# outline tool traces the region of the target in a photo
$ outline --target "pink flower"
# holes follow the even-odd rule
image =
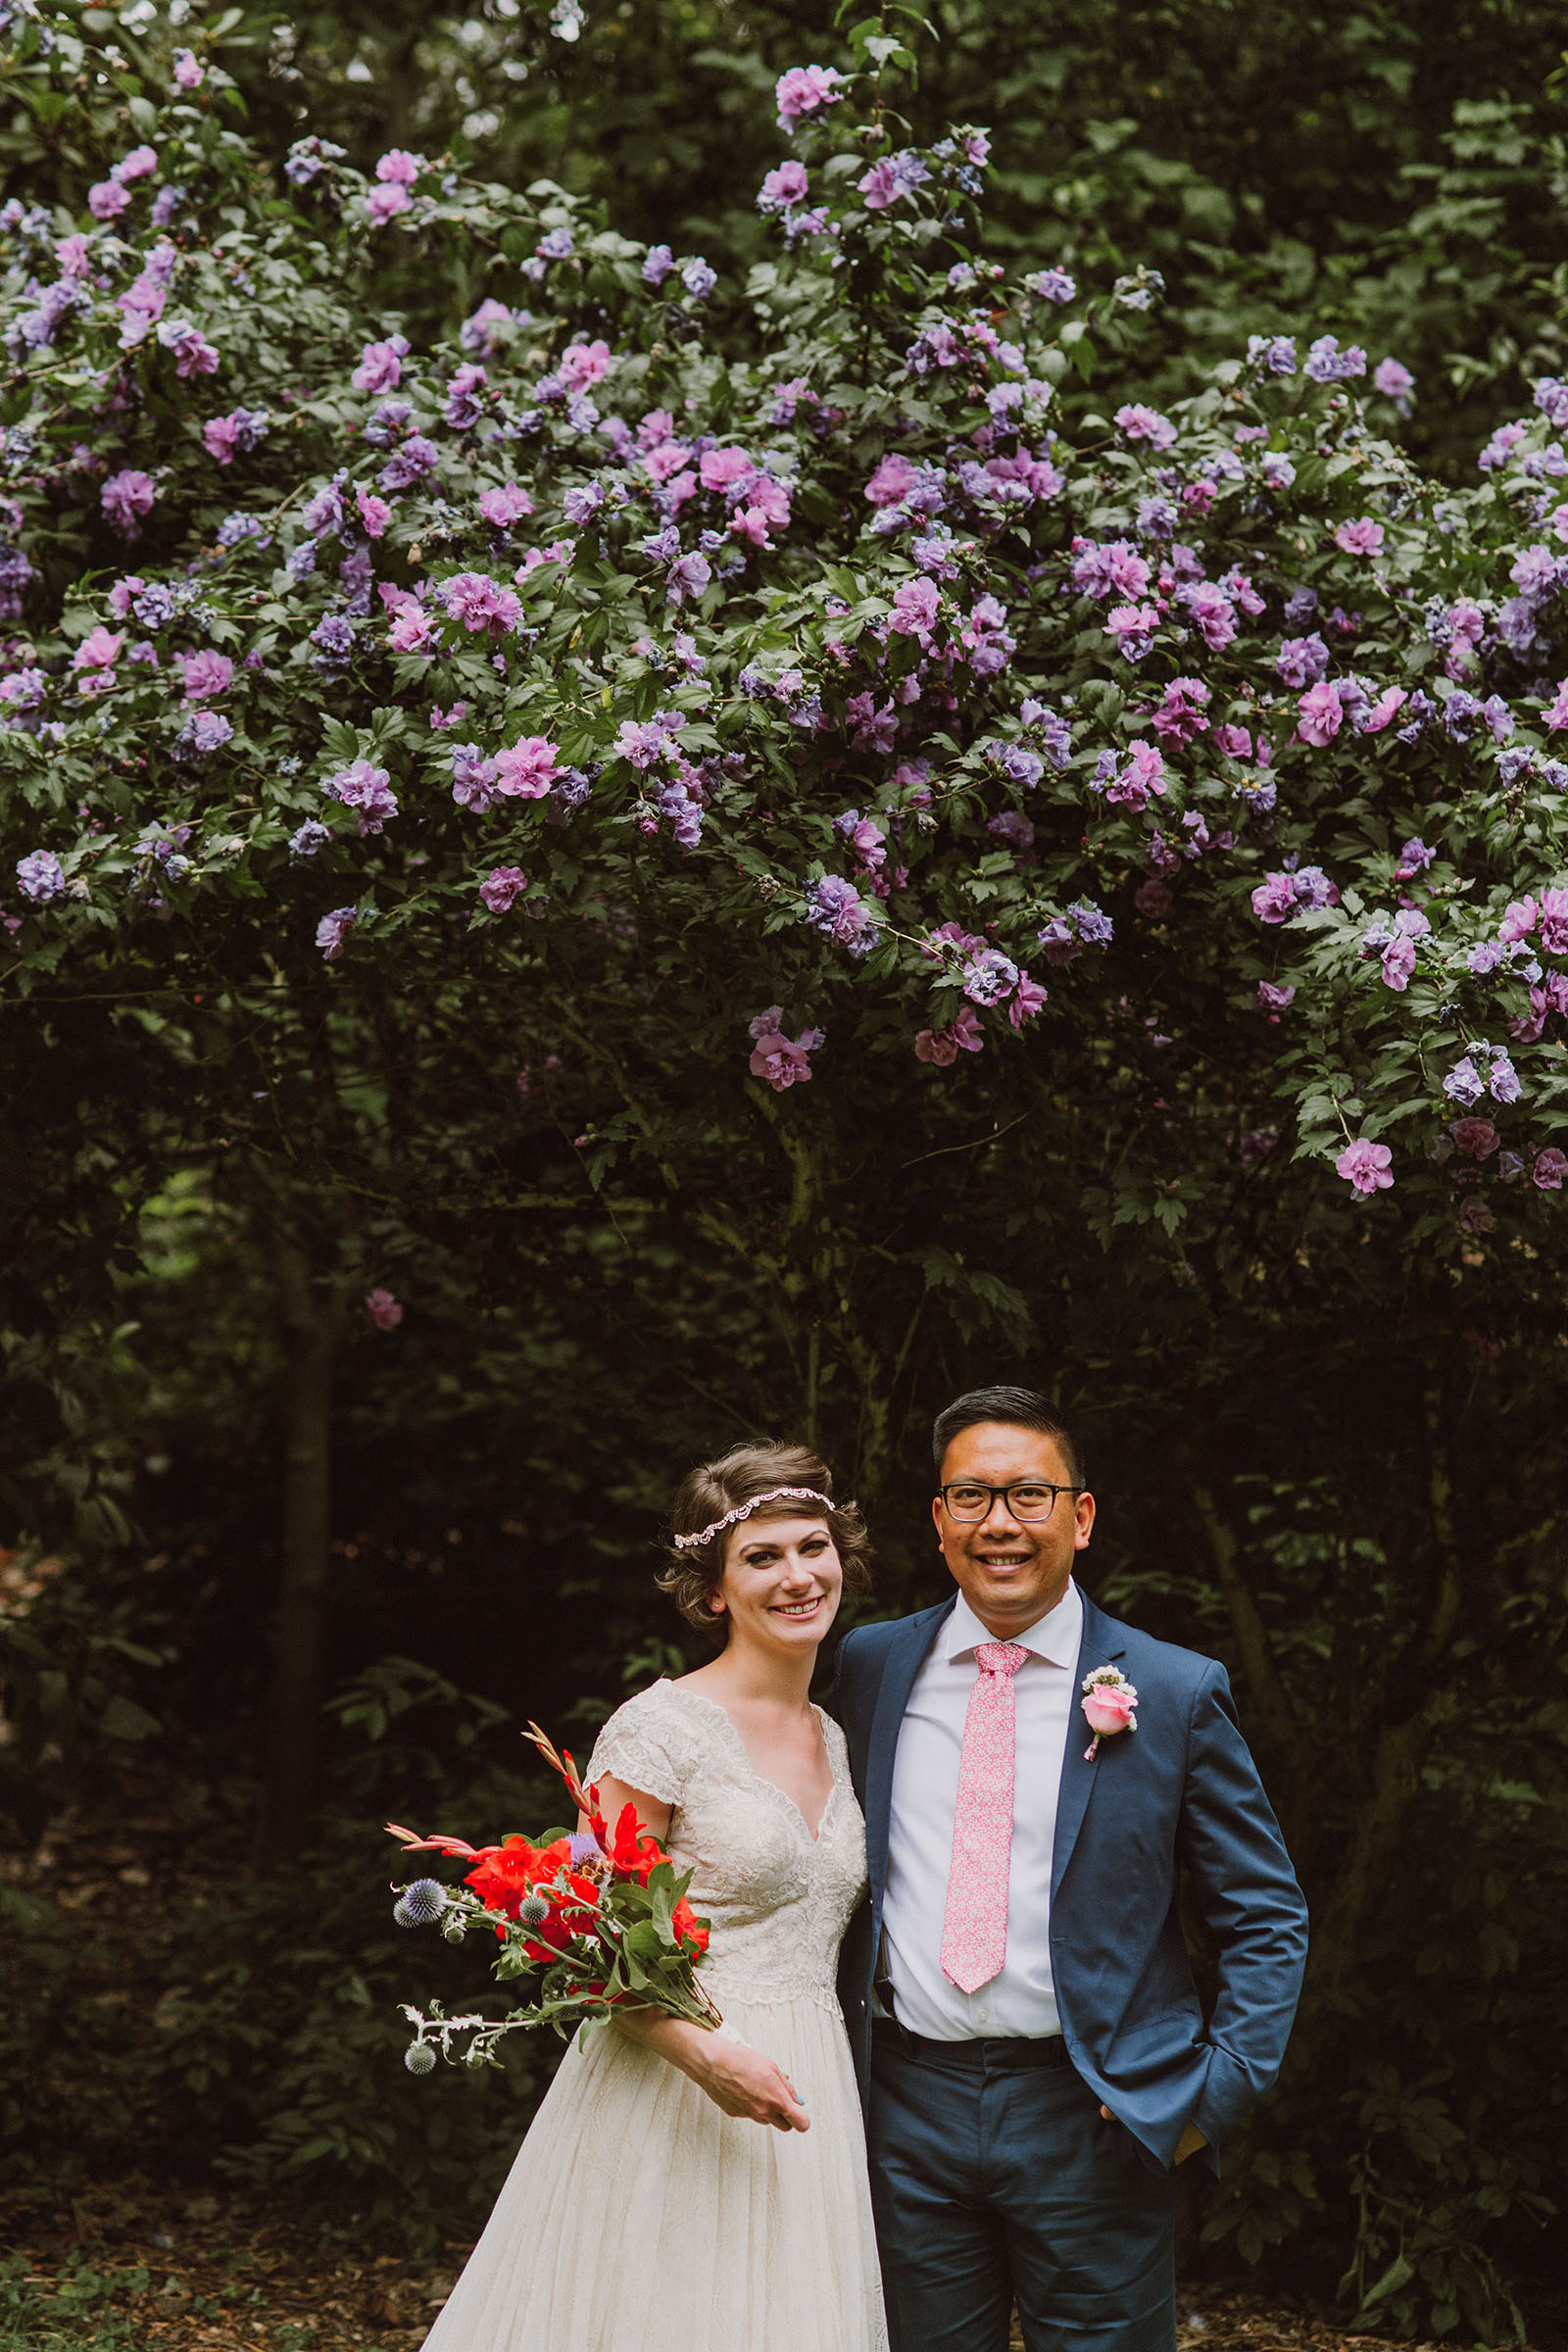
[[[812,1075],[808,1056],[825,1042],[825,1032],[815,1028],[804,1030],[796,1041],[786,1038],[781,1031],[782,1007],[773,1005],[748,1023],[748,1033],[755,1042],[748,1065],[751,1074],[763,1080],[776,1092],[781,1093],[798,1083],[808,1081]]]
[[[572,344],[563,355],[556,371],[563,382],[572,391],[580,391],[600,381],[608,371],[611,362],[611,353],[607,342],[601,337],[591,342]]]
[[[1128,604],[1113,608],[1108,614],[1104,632],[1116,638],[1118,648],[1129,660],[1136,659],[1147,651],[1159,622],[1159,613],[1153,604]]]
[[[1540,924],[1540,945],[1544,954],[1560,955],[1568,951],[1568,891],[1547,888],[1543,890],[1539,903]]]
[[[379,158],[375,166],[375,178],[381,183],[411,187],[424,168],[424,159],[408,151],[395,148],[387,151]]]
[[[123,635],[110,632],[100,624],[95,626],[77,647],[73,657],[72,667],[78,672],[91,669],[108,669],[113,666],[124,642]]]
[[[1237,635],[1236,613],[1231,602],[1215,584],[1200,581],[1184,590],[1181,600],[1192,614],[1209,650],[1220,651],[1227,647]]]
[[[1170,449],[1176,438],[1176,428],[1170,420],[1145,404],[1126,404],[1115,413],[1114,423],[1129,441],[1146,442],[1154,450]]]
[[[356,493],[356,501],[362,523],[368,537],[374,540],[382,536],[394,511],[391,505],[374,493],[362,489]]]
[[[401,361],[409,354],[409,344],[401,334],[384,340],[368,342],[364,346],[361,359],[350,377],[354,387],[371,394],[379,394],[395,390],[401,382]]]
[[[749,456],[740,448],[729,447],[704,452],[699,468],[703,486],[710,491],[726,491],[748,481],[759,469]]]
[[[760,507],[748,506],[736,510],[732,516],[730,528],[732,536],[746,539],[754,548],[771,552],[774,544],[768,534],[768,516]]]
[[[543,736],[523,737],[514,745],[496,754],[497,780],[495,790],[504,796],[539,799],[547,794],[560,770],[561,753],[558,745]]]
[[[950,1026],[942,1032],[922,1031],[915,1036],[914,1051],[917,1058],[934,1066],[947,1067],[955,1061],[959,1051],[978,1054],[984,1050],[984,1035],[978,1015],[972,1006],[964,1005]]]
[[[91,251],[87,237],[77,232],[57,240],[54,249],[57,263],[65,275],[81,276],[87,274],[90,265]]]
[[[1385,535],[1384,526],[1369,516],[1363,516],[1341,525],[1334,534],[1337,545],[1347,553],[1361,555],[1375,555],[1382,551]]]
[[[1214,747],[1227,757],[1238,760],[1250,760],[1252,754],[1252,739],[1249,730],[1238,725],[1226,724],[1214,728],[1213,735]]]
[[[528,493],[514,481],[481,492],[478,501],[479,514],[486,521],[499,528],[509,527],[534,511],[534,503]]]
[[[1410,394],[1414,386],[1414,378],[1410,370],[1396,359],[1389,357],[1379,363],[1373,373],[1372,379],[1375,389],[1386,397],[1396,400],[1402,400]]]
[[[520,624],[523,610],[515,594],[483,574],[463,571],[444,582],[441,591],[448,614],[471,633],[483,633],[498,639]]]
[[[514,866],[498,866],[489,873],[479,885],[479,897],[492,914],[501,914],[508,911],[519,894],[527,888],[527,876],[522,870]]]
[[[916,636],[923,642],[928,641],[937,619],[940,606],[940,592],[935,581],[924,576],[902,583],[896,590],[888,625],[892,632]]]
[[[1561,1190],[1568,1171],[1568,1159],[1560,1150],[1548,1148],[1536,1155],[1531,1167],[1532,1180],[1540,1189],[1554,1191]]]
[[[1294,914],[1299,903],[1299,896],[1294,876],[1287,872],[1270,873],[1251,893],[1251,903],[1254,913],[1264,924],[1275,925],[1283,924]]]
[[[94,219],[102,222],[108,222],[118,218],[130,202],[129,194],[118,180],[110,179],[93,185],[88,189],[87,202]]]
[[[790,159],[765,174],[759,200],[771,210],[804,200],[808,188],[808,177],[806,168],[798,161]]]
[[[227,466],[232,462],[237,445],[240,427],[233,415],[210,419],[202,426],[203,446],[220,466]]]
[[[897,451],[884,456],[867,481],[863,494],[866,500],[879,509],[901,504],[917,480],[917,469],[906,456]]]
[[[1558,682],[1554,699],[1544,714],[1544,724],[1548,729],[1557,730],[1568,728],[1568,678]]]
[[[1258,985],[1256,1002],[1258,1008],[1277,1018],[1278,1014],[1289,1008],[1294,1000],[1296,989],[1293,984],[1276,984],[1261,980]]]
[[[845,77],[838,70],[812,65],[788,70],[777,81],[775,91],[779,128],[792,130],[801,118],[841,100],[845,93]]]
[[[405,1309],[391,1292],[381,1287],[374,1287],[367,1294],[364,1302],[365,1310],[379,1331],[388,1332],[396,1328],[403,1319]]]
[[[1392,1156],[1391,1147],[1362,1138],[1352,1142],[1335,1162],[1336,1173],[1360,1194],[1369,1195],[1380,1189],[1391,1188],[1395,1180],[1389,1172]]]
[[[1016,988],[1008,1004],[1008,1020],[1015,1030],[1021,1030],[1024,1022],[1035,1017],[1048,1002],[1048,993],[1044,986],[1034,982],[1026,970],[1020,972]]]
[[[1408,698],[1408,691],[1401,687],[1391,687],[1386,689],[1368,713],[1362,728],[1362,732],[1381,732],[1389,726]]]
[[[175,82],[179,88],[189,91],[200,87],[205,77],[205,69],[188,48],[178,48],[173,53],[173,68]]]
[[[1338,734],[1343,718],[1343,709],[1334,686],[1325,680],[1309,688],[1298,700],[1298,709],[1299,716],[1298,739],[1317,748],[1325,747]]]
[[[1135,1708],[1138,1694],[1134,1688],[1098,1684],[1091,1689],[1082,1701],[1083,1712],[1093,1732],[1101,1739],[1136,1728]]]
[[[411,200],[406,185],[395,181],[376,186],[368,192],[365,201],[366,213],[371,226],[383,225],[401,211],[409,208]]]
[[[189,703],[199,703],[228,691],[233,678],[233,663],[230,658],[210,649],[200,649],[181,658],[184,698]]]
[[[1105,801],[1140,811],[1147,807],[1151,796],[1162,797],[1168,788],[1162,757],[1155,747],[1143,740],[1131,746],[1124,765],[1118,775],[1105,787]]]
[[[1500,1143],[1499,1133],[1491,1120],[1482,1117],[1472,1116],[1456,1120],[1451,1131],[1454,1144],[1460,1152],[1481,1162],[1497,1151]]]
[[[112,169],[112,177],[122,185],[127,184],[136,179],[155,173],[158,168],[157,152],[150,146],[143,144],[133,149]]]
[[[126,575],[111,584],[107,600],[112,614],[116,619],[124,620],[129,616],[133,598],[145,588],[147,582],[139,575]]]
[[[1568,503],[1557,507],[1550,515],[1549,522],[1553,534],[1561,541],[1568,541]]]
[[[1205,517],[1217,498],[1217,483],[1205,479],[1193,482],[1183,487],[1180,496],[1180,502],[1184,510]]]
[[[389,641],[393,649],[402,653],[416,653],[423,650],[433,631],[435,625],[431,615],[412,602],[397,612],[389,628]]]

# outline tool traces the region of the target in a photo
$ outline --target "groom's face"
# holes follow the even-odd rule
[[[951,1515],[941,1495],[934,1499],[933,1513],[941,1549],[954,1578],[980,1621],[1000,1639],[1027,1630],[1064,1597],[1076,1552],[1087,1546],[1096,1511],[1092,1494],[1059,1493],[1048,1521],[1017,1519],[1002,1496],[995,1496],[984,1519],[961,1522]],[[961,1431],[948,1446],[939,1478],[943,1488],[967,1480],[998,1489],[1029,1482],[1069,1487],[1073,1476],[1054,1439],[1012,1424],[981,1423]]]

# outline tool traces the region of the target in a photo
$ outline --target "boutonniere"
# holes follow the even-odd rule
[[[1125,1731],[1137,1731],[1138,1691],[1114,1666],[1106,1665],[1094,1669],[1083,1681],[1083,1713],[1094,1735],[1084,1759],[1093,1763],[1103,1739]]]

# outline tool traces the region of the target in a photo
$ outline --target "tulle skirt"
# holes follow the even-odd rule
[[[605,2025],[594,2030],[585,2048],[568,2050],[514,2164],[481,2238],[427,2339],[423,2352],[883,2352],[887,2344],[858,2103],[847,2040],[838,2015],[807,1998],[752,2004],[727,1999],[723,2031],[777,2060],[808,2106],[812,2129],[801,2134],[727,2116],[675,2067]]]

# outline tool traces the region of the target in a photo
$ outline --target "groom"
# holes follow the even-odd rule
[[[1042,1396],[1000,1386],[962,1396],[935,1421],[937,1539],[958,1593],[935,1608],[847,1635],[828,1704],[846,1732],[867,1827],[870,1895],[845,1940],[839,1989],[866,2106],[873,2197],[894,2352],[1002,2352],[1015,2299],[1029,2352],[1175,2352],[1172,2168],[1232,2132],[1278,2074],[1298,1997],[1306,1947],[1306,1910],[1218,1664],[1106,1617],[1071,1581],[1074,1556],[1088,1546],[1096,1513],[1071,1438]],[[1178,1918],[1181,1864],[1217,1960],[1217,1996],[1204,2020]]]

